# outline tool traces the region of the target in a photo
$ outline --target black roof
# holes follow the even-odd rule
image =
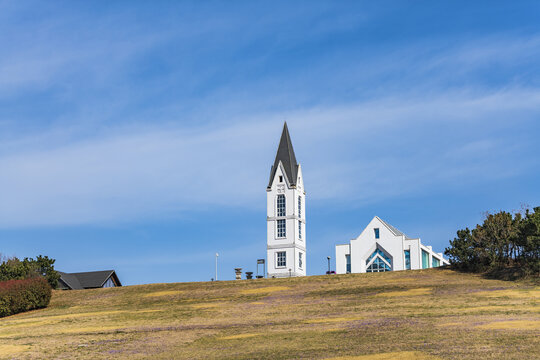
[[[75,273],[67,273],[59,272],[61,276],[60,280],[62,281],[72,289],[79,289],[98,288],[102,287],[105,282],[112,276],[117,286],[122,286],[114,270],[106,270],[104,271],[83,272]]]
[[[286,121],[284,124],[283,130],[277,152],[275,159],[274,164],[271,169],[270,177],[268,187],[269,189],[271,186],[280,161],[282,162],[288,180],[291,186],[295,185],[297,179],[298,169],[298,165],[293,148],[287,125]]]

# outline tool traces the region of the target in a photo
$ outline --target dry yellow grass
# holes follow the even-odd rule
[[[436,360],[442,358],[431,355],[416,351],[403,351],[401,352],[396,352],[376,354],[353,356],[337,357],[326,359],[327,360]]]
[[[192,304],[190,305],[192,308],[197,309],[213,308],[222,306],[227,303],[218,302],[220,303],[216,302],[214,303],[210,303]]]
[[[95,333],[99,333],[115,331],[121,330],[123,328],[116,326],[85,326],[87,327],[81,326],[83,327],[76,327],[63,329],[55,333],[56,335],[63,334],[78,334]]]
[[[173,296],[178,295],[182,293],[181,291],[171,290],[168,290],[164,291],[159,291],[150,293],[143,295],[146,297],[156,297],[169,296]]]
[[[478,328],[486,329],[509,330],[540,330],[540,320],[517,320],[513,321],[505,321],[493,322],[485,324],[479,325]]]
[[[0,323],[0,327],[3,325],[11,323],[17,323],[34,322],[37,318],[41,321],[64,320],[85,317],[101,317],[116,314],[129,312],[126,310],[115,310],[113,311],[99,311],[93,312],[75,313],[58,315],[46,316],[42,316],[38,318],[30,317],[32,318],[18,318],[12,319],[10,318],[6,319],[6,323]]]
[[[8,344],[4,345],[0,345],[0,356],[4,358],[19,354],[26,351],[30,348],[29,346],[21,345],[11,345]]]
[[[375,296],[382,297],[397,297],[414,296],[427,295],[431,293],[432,292],[432,288],[415,288],[417,289],[413,289],[402,291],[396,291],[384,292],[376,294]]]
[[[433,354],[443,359],[521,359],[524,354],[540,354],[539,320],[537,290],[532,283],[489,280],[477,276],[440,269],[427,270],[373,274],[354,274],[297,278],[144,285],[79,291],[54,291],[49,308],[0,319],[0,355],[8,348],[17,353],[2,357],[22,359],[158,359],[320,359],[367,354],[374,360],[390,356],[394,359],[422,359]],[[144,296],[148,294],[168,294],[160,296]]]
[[[344,322],[348,322],[360,320],[365,319],[362,317],[355,316],[357,317],[348,317],[328,318],[324,318],[310,319],[305,321],[305,323],[312,323],[310,324],[317,323],[325,323]]]
[[[521,299],[540,299],[540,288],[538,287],[532,289],[514,289],[491,291],[478,292],[474,295],[481,296],[491,298],[498,298],[505,297]]]
[[[485,312],[485,311],[494,312],[525,312],[540,313],[540,306],[518,306],[514,308],[510,308],[507,306],[477,306],[475,307],[468,307],[457,310],[462,313]]]
[[[263,294],[281,291],[288,290],[289,290],[289,287],[281,286],[271,286],[267,287],[264,287],[252,289],[249,289],[240,291],[241,294],[249,295],[250,294]]]
[[[232,335],[230,336],[220,337],[217,339],[224,340],[232,340],[249,338],[262,335],[263,334],[257,333],[247,333],[245,334]]]

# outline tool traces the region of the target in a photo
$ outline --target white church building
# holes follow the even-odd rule
[[[274,163],[271,169],[269,182],[267,188],[267,267],[268,277],[306,276],[306,242],[305,219],[305,194],[301,166],[297,163],[287,125],[285,122]]]
[[[375,216],[368,225],[356,239],[352,239],[348,244],[336,245],[336,273],[340,274],[351,273],[380,272],[430,268],[450,264],[441,253],[435,253],[430,246],[423,245],[420,238],[411,238],[381,219]]]

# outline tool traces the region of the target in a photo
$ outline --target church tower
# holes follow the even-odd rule
[[[287,125],[285,122],[274,163],[271,169],[269,183],[267,189],[267,264],[269,277],[306,276],[306,243],[305,220],[305,194],[301,166],[297,163]]]

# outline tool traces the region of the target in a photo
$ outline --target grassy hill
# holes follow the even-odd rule
[[[530,282],[505,282],[439,269],[417,271],[323,276],[286,279],[271,279],[194,283],[158,284],[79,291],[55,291],[49,308],[0,319],[0,358],[43,359],[75,359],[79,358],[106,359],[215,359],[300,359],[505,359],[540,358],[540,287]]]

